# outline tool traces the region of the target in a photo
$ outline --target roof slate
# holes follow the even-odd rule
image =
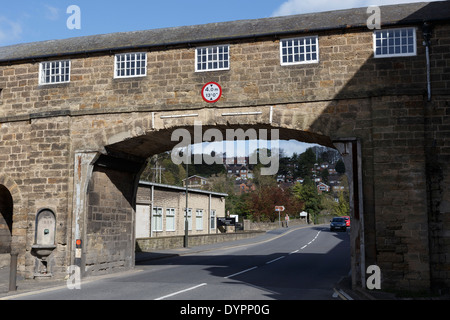
[[[297,15],[226,22],[129,32],[125,32],[88,36],[58,40],[53,40],[0,47],[0,62],[12,62],[26,60],[33,60],[79,54],[84,54],[124,50],[138,50],[143,48],[162,47],[176,45],[197,45],[202,43],[234,40],[267,36],[282,36],[297,33],[309,33],[329,30],[365,27],[368,16],[366,7],[361,8]],[[382,26],[410,24],[426,21],[450,20],[450,1],[437,1],[385,6],[381,6],[381,14]]]

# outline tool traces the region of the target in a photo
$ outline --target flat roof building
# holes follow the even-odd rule
[[[186,189],[182,187],[156,183],[140,181],[137,194],[136,215],[136,238],[143,238],[163,236],[177,236],[185,234]],[[188,217],[189,235],[209,234],[219,232],[217,225],[217,218],[225,217],[225,198],[229,195],[227,194],[195,189],[188,189]]]

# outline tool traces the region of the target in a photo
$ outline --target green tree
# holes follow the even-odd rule
[[[326,184],[328,184],[329,173],[328,169],[325,169],[321,171],[320,175],[322,179],[322,181]]]
[[[321,198],[317,191],[316,187],[313,181],[306,177],[303,184],[297,183],[293,188],[293,192],[297,199],[301,201],[304,205],[303,209],[311,215],[315,215],[319,213],[322,209]]]
[[[311,174],[311,170],[316,162],[316,156],[312,148],[308,148],[305,152],[298,156],[297,161],[295,165],[296,168],[294,172],[294,177],[300,177],[305,178]]]
[[[344,196],[344,192],[341,192],[339,196],[339,202],[337,206],[335,206],[334,211],[333,213],[338,216],[349,216],[350,214],[350,208],[348,200],[348,199],[349,198]]]
[[[342,174],[344,174],[346,171],[344,162],[340,159],[339,159],[336,164],[335,168],[337,173]]]

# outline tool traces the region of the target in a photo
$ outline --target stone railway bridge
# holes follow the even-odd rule
[[[19,273],[29,278],[48,275],[64,278],[70,265],[79,264],[84,275],[118,271],[134,267],[134,226],[137,183],[148,157],[173,148],[179,142],[170,140],[172,132],[179,127],[193,131],[194,121],[201,121],[203,129],[216,128],[223,132],[229,128],[278,129],[280,139],[294,139],[336,148],[343,154],[349,174],[352,207],[351,252],[353,285],[364,288],[367,266],[377,264],[382,270],[382,289],[447,291],[450,286],[450,105],[450,2],[433,2],[381,7],[382,29],[413,27],[415,31],[416,53],[408,56],[374,58],[373,30],[368,30],[366,8],[302,15],[103,35],[0,47],[0,253],[18,253]],[[318,62],[285,65],[280,62],[282,39],[316,37],[318,44]],[[217,71],[196,72],[196,48],[223,45],[229,47],[229,68]],[[126,53],[146,53],[145,76],[118,78],[114,60]],[[221,99],[214,104],[205,103],[200,94],[203,85],[211,81],[219,83],[224,91]],[[60,75],[67,66],[71,71],[61,83],[45,84],[45,72],[56,60]],[[424,33],[430,35],[428,64]],[[77,250],[76,239],[82,239],[81,250]]]

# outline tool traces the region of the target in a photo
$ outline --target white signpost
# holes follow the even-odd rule
[[[283,206],[275,206],[275,211],[277,211],[279,215],[279,224],[280,228],[281,226],[280,211],[281,212],[285,210],[285,207]]]

